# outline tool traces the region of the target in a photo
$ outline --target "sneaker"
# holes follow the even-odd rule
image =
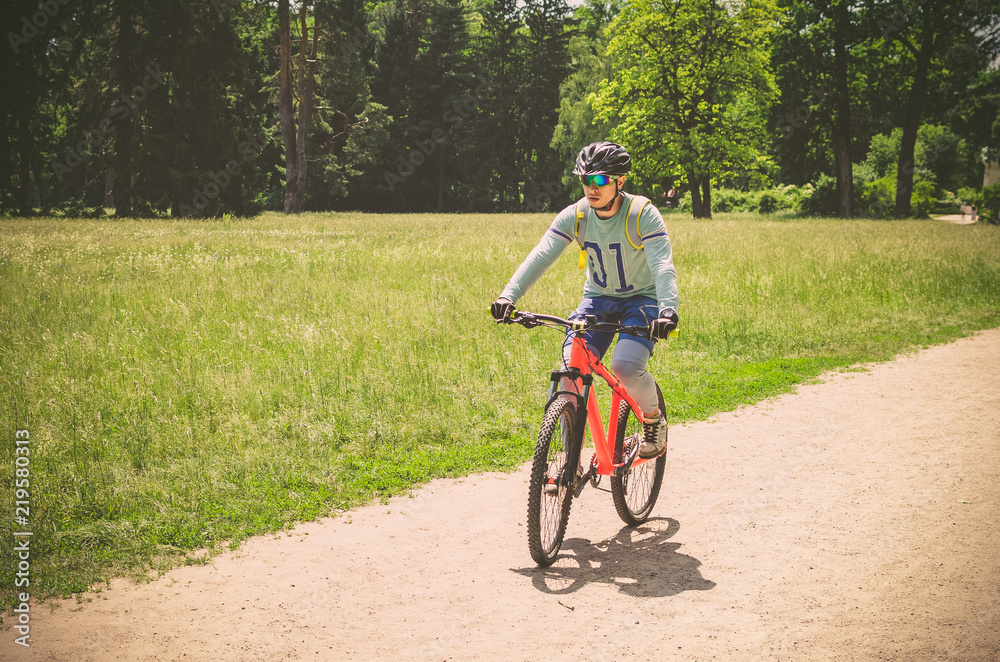
[[[630,435],[624,439],[622,455],[623,455],[623,459],[630,457],[637,446],[641,445],[643,438],[643,434],[641,431]]]
[[[644,423],[643,430],[643,442],[639,450],[639,458],[645,460],[652,459],[659,456],[665,451],[667,440],[667,423],[664,417],[660,415],[659,419],[651,423]]]

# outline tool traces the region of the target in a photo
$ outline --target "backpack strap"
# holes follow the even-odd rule
[[[587,264],[587,257],[584,245],[584,238],[586,233],[587,215],[587,210],[590,204],[585,196],[577,202],[576,209],[576,220],[574,233],[574,237],[581,249],[578,265],[580,269],[584,269]]]
[[[630,202],[627,213],[626,226],[626,236],[630,244],[637,250],[643,249],[642,237],[639,228],[639,218],[646,205],[650,203],[649,199],[640,195],[634,195]],[[633,242],[633,236],[636,238]]]
[[[637,250],[643,250],[643,244],[639,226],[639,218],[646,205],[651,203],[648,198],[640,195],[634,195],[629,203],[626,221],[626,236],[630,244]],[[584,238],[586,233],[587,213],[589,202],[585,196],[576,203],[576,220],[574,232],[574,238],[580,247],[581,251],[579,261],[579,269],[585,269],[587,262]]]

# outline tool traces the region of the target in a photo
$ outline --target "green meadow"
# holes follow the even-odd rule
[[[210,221],[4,220],[0,225],[0,419],[3,423],[0,553],[0,605],[11,605],[14,594],[14,513],[15,430],[30,431],[31,596],[71,595],[109,578],[197,562],[244,539],[398,494],[435,477],[513,469],[529,459],[561,337],[553,330],[494,325],[488,305],[547,227],[552,215],[458,215],[268,214],[257,218]],[[702,419],[784,392],[829,370],[846,369],[1000,325],[1000,229],[988,226],[960,226],[932,221],[828,220],[719,214],[713,221],[668,215],[681,293],[681,337],[658,345],[651,367],[663,390],[672,424]],[[568,250],[518,307],[563,316],[577,304],[583,287],[575,250]]]

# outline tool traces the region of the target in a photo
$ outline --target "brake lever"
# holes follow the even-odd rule
[[[515,321],[517,323],[528,329],[534,328],[543,325],[543,322],[539,321],[532,315],[528,313],[520,313]]]

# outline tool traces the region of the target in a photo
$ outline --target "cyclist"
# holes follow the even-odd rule
[[[560,212],[542,238],[516,271],[503,291],[491,306],[491,315],[498,320],[510,317],[516,303],[556,260],[566,247],[577,240],[585,251],[589,266],[581,303],[568,319],[580,319],[593,314],[599,321],[651,327],[650,338],[621,334],[612,359],[612,370],[642,410],[643,441],[638,455],[645,460],[657,457],[665,450],[667,429],[664,412],[659,411],[655,380],[646,368],[656,340],[664,338],[678,325],[678,292],[670,242],[661,214],[647,199],[624,192],[623,185],[631,167],[631,159],[625,148],[615,143],[600,141],[584,147],[577,157],[573,174],[580,176],[584,197]],[[590,351],[600,359],[611,345],[614,332],[585,332],[584,337]],[[563,350],[564,369],[568,363],[572,337],[568,333]],[[585,236],[577,237],[578,226]]]

